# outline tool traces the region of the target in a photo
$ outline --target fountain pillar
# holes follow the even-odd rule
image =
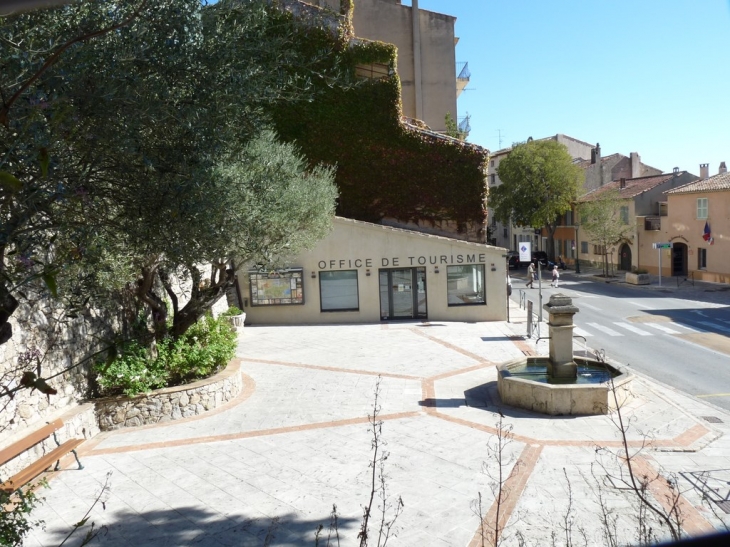
[[[573,359],[573,315],[580,310],[572,304],[572,299],[564,294],[555,294],[550,297],[549,302],[542,307],[549,315],[548,327],[549,331],[549,352],[548,375],[555,378],[577,378],[577,366]]]

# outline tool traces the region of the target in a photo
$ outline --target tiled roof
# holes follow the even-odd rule
[[[621,198],[633,198],[671,179],[676,176],[680,176],[686,173],[686,171],[678,171],[680,172],[650,176],[625,179],[625,186],[622,190],[620,187],[620,181],[613,181],[602,186],[586,194],[578,200],[582,202],[589,201],[593,201],[597,199],[606,192],[612,190],[619,190]]]
[[[678,194],[683,193],[706,192],[730,190],[730,172],[723,173],[701,180],[695,181],[677,188],[666,191],[665,194]]]
[[[607,162],[609,159],[620,158],[626,158],[627,156],[622,155],[618,153],[615,153],[610,155],[601,157],[601,163]],[[591,165],[592,163],[590,159],[582,159],[579,161],[574,161],[575,164],[584,169]]]

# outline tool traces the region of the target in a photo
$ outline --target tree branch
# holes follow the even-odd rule
[[[127,25],[137,18],[146,4],[147,0],[143,0],[139,7],[128,18],[117,24],[106,28],[71,39],[64,44],[44,62],[44,64],[23,84],[19,88],[7,102],[3,101],[3,105],[0,109],[0,123],[7,127],[9,123],[9,113],[10,109],[14,103],[44,72],[58,61],[62,53],[74,44],[88,40],[105,34],[123,27]]]

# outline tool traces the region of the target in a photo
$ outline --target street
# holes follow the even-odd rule
[[[549,277],[543,274],[543,304],[548,302],[550,295],[560,292],[573,298],[573,302],[580,310],[574,317],[575,351],[581,351],[584,341],[590,349],[605,350],[607,358],[676,388],[726,409],[730,409],[730,291],[715,291],[689,290],[685,293],[672,290],[675,279],[664,279],[666,291],[657,286],[647,287],[634,287],[619,283],[605,283],[592,278],[575,276],[572,272],[562,272],[559,289],[551,288]],[[523,290],[527,299],[533,301],[534,313],[538,312],[539,290],[526,288],[523,272],[513,272],[513,300],[518,301]],[[545,312],[542,320],[547,321]]]

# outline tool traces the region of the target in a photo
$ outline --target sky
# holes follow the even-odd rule
[[[700,163],[709,163],[710,175],[717,174],[721,160],[730,165],[730,0],[419,0],[419,8],[456,16],[456,34],[460,39],[456,48],[456,62],[467,61],[472,79],[458,101],[458,117],[470,113],[472,130],[468,140],[494,151],[522,141],[561,133],[600,146],[602,154],[639,152],[643,162],[666,172],[676,167],[698,175]]]

